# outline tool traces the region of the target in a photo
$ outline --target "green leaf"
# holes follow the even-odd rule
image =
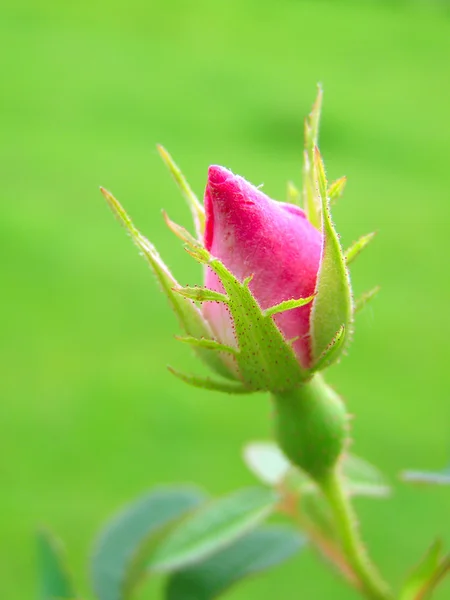
[[[337,332],[344,326],[345,330],[345,338],[340,348],[341,352],[349,336],[352,313],[352,303],[350,282],[338,236],[332,223],[327,195],[327,185],[323,163],[319,151],[316,146],[315,151],[315,172],[318,190],[322,205],[322,222],[323,244],[322,254],[311,315],[311,338],[312,344],[313,366],[326,350],[335,337]],[[333,357],[334,361],[339,357],[340,352],[335,352]]]
[[[333,519],[327,502],[321,493],[316,483],[303,471],[290,463],[276,444],[272,442],[252,442],[244,447],[244,460],[248,468],[261,481],[276,488],[281,488],[295,494],[299,499],[299,509],[303,525],[306,517],[307,522],[314,525],[314,531],[320,531],[321,539],[336,539],[336,534],[333,523]]]
[[[311,494],[317,495],[319,491],[317,485],[307,474],[291,464],[277,445],[273,442],[258,441],[249,443],[245,446],[243,452],[244,462],[251,472],[262,482],[275,487],[284,483],[289,489],[298,491],[300,495]],[[385,497],[390,494],[390,487],[382,473],[373,465],[367,461],[347,452],[342,460],[342,474],[344,478],[344,485],[347,492],[352,496]]]
[[[274,567],[286,561],[300,551],[306,545],[306,540],[296,531],[290,528],[277,526],[261,527],[243,537],[226,548],[196,565],[175,573],[169,578],[165,595],[166,600],[211,600],[216,598],[233,585],[246,578]]]
[[[157,145],[158,152],[172,175],[182,194],[186,200],[191,211],[194,222],[196,234],[199,240],[202,239],[205,227],[205,213],[202,205],[190,187],[187,181],[181,171],[165,148],[161,145]]]
[[[345,259],[347,266],[351,264],[354,260],[362,251],[372,241],[376,235],[376,232],[373,232],[360,237],[357,241],[356,241],[346,250],[345,255]]]
[[[333,204],[342,196],[347,182],[347,178],[345,176],[335,181],[329,186],[328,190],[328,194],[331,204]]]
[[[272,316],[276,314],[297,308],[308,304],[313,301],[314,296],[311,296],[304,298],[287,300],[282,302],[263,311],[264,316]]]
[[[344,458],[343,463],[343,475],[345,479],[345,487],[350,495],[357,496],[380,497],[386,497],[390,495],[391,489],[385,478],[379,469],[364,459],[348,453]]]
[[[290,471],[293,467],[277,445],[272,442],[251,442],[246,445],[243,450],[243,456],[245,464],[254,475],[262,482],[274,486],[281,484],[285,479]]]
[[[39,589],[38,600],[74,600],[76,596],[70,576],[65,563],[65,558],[59,541],[48,531],[43,530],[38,533],[37,538]]]
[[[144,257],[154,273],[173,310],[177,316],[182,327],[188,335],[198,338],[212,338],[213,334],[209,325],[195,304],[175,291],[177,289],[182,289],[159,255],[155,247],[137,229],[119,202],[105,188],[100,188],[110,207]],[[210,350],[198,347],[196,351],[201,359],[218,374],[229,379],[235,379],[234,375],[216,353]]]
[[[293,204],[301,207],[301,196],[300,192],[293,182],[289,181],[287,184],[287,197],[286,199],[287,203]]]
[[[336,533],[333,522],[333,518],[326,500],[313,479],[302,470],[292,465],[284,455],[279,447],[272,442],[252,442],[244,447],[244,461],[253,474],[261,481],[276,488],[294,493],[299,499],[298,509],[300,513],[301,525],[312,524],[314,532],[319,533],[322,540],[336,540]]]
[[[322,207],[317,193],[316,184],[314,173],[314,149],[318,143],[318,137],[320,116],[322,103],[322,90],[319,84],[316,99],[310,114],[305,120],[304,134],[305,142],[303,170],[303,206],[309,221],[318,229],[320,229],[321,223],[321,213]]]
[[[424,598],[422,591],[433,578],[439,567],[442,553],[442,543],[440,540],[436,540],[429,549],[418,565],[413,570],[405,583],[400,596],[400,600],[417,600],[420,598]]]
[[[410,483],[425,485],[450,485],[450,468],[440,472],[422,471],[418,471],[410,470],[402,472],[402,477],[403,481]]]
[[[129,505],[106,525],[97,540],[91,562],[91,570],[94,590],[99,600],[125,600],[130,597],[133,590],[145,575],[147,568],[147,561],[160,540],[179,519],[198,506],[205,500],[204,494],[195,488],[177,488],[162,488],[150,493]]]
[[[278,494],[268,488],[248,488],[213,501],[200,509],[190,517],[183,521],[161,544],[153,556],[149,566],[154,571],[173,571],[199,562],[228,546],[246,534],[267,518],[274,509],[278,500]]]
[[[355,315],[367,306],[366,305],[376,296],[381,287],[377,286],[372,289],[364,293],[356,300],[354,310]]]
[[[250,389],[242,384],[215,380],[208,377],[204,378],[193,375],[185,374],[177,370],[170,366],[167,366],[169,372],[185,383],[194,387],[215,391],[217,391],[232,394],[248,394],[255,390]]]

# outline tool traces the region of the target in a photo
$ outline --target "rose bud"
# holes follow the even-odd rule
[[[288,300],[314,296],[322,246],[322,235],[307,219],[304,211],[296,205],[274,201],[244,179],[219,166],[210,166],[205,195],[206,226],[204,239],[206,249],[223,263],[240,282],[252,275],[249,288],[262,310]],[[285,340],[293,340],[292,347],[302,367],[308,370],[311,364],[310,318],[312,302],[304,306],[274,315],[273,319],[282,333]],[[236,345],[231,315],[225,304],[208,302],[203,305],[203,312],[218,339],[225,344]],[[206,270],[205,287],[222,293],[224,289],[218,276],[209,266]]]
[[[170,368],[172,372],[184,381],[195,386],[232,393],[271,392],[275,407],[275,427],[278,443],[290,460],[319,481],[334,467],[344,447],[347,436],[347,419],[345,409],[338,395],[326,385],[319,372],[340,358],[348,340],[354,312],[372,296],[373,292],[366,294],[359,303],[353,304],[347,266],[370,240],[373,235],[363,236],[344,254],[331,219],[329,203],[341,194],[345,181],[341,179],[328,187],[321,157],[316,145],[321,94],[305,126],[303,209],[299,206],[299,196],[293,187],[289,188],[290,203],[276,202],[239,176],[220,166],[210,166],[203,207],[168,153],[161,146],[158,150],[189,204],[194,219],[195,237],[165,216],[167,224],[185,244],[185,248],[205,269],[205,286],[182,287],[173,276],[153,246],[134,226],[125,211],[110,193],[102,189],[108,202],[148,262],[174,310],[186,335],[178,339],[192,346],[199,356],[221,379],[182,374]]]

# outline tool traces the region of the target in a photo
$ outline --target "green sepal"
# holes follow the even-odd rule
[[[188,335],[198,338],[213,338],[213,332],[197,307],[192,301],[175,292],[175,289],[182,289],[167,267],[150,241],[145,238],[134,225],[130,218],[121,205],[106,189],[100,188],[110,207],[146,260],[151,268],[177,317],[181,326]],[[237,379],[216,353],[210,350],[198,347],[196,351],[201,359],[218,374],[229,379]]]
[[[174,288],[175,292],[185,297],[198,302],[219,302],[227,304],[228,300],[227,296],[219,292],[214,291],[207,288],[199,287],[193,287],[188,286],[180,288]]]
[[[227,304],[234,322],[234,328],[239,352],[235,358],[240,378],[248,391],[280,391],[292,388],[310,377],[308,371],[302,369],[289,343],[285,340],[270,315],[264,314],[249,288],[252,276],[247,277],[243,282],[238,281],[234,276],[219,260],[214,257],[182,227],[172,222],[166,216],[166,221],[171,229],[186,243],[185,250],[200,263],[212,269],[220,279],[226,294]],[[183,374],[182,379],[196,386],[210,389],[219,389],[214,382],[214,388],[203,380]],[[290,301],[278,311],[291,309],[311,301],[310,298]],[[223,296],[219,296],[219,301],[224,301]],[[190,288],[187,294],[192,294]],[[208,336],[193,336],[198,338]]]
[[[282,302],[263,311],[264,316],[272,316],[276,314],[304,306],[313,301],[314,295],[304,298],[288,300]]]
[[[199,240],[202,239],[205,228],[205,213],[202,205],[195,194],[190,187],[187,181],[181,171],[165,148],[161,145],[157,145],[157,149],[161,157],[169,170],[187,202],[192,214],[196,233]]]
[[[286,202],[301,207],[301,194],[297,187],[295,186],[293,182],[289,181],[288,181],[287,185],[286,196]]]
[[[166,224],[173,233],[180,239],[186,243],[190,245],[195,246],[200,243],[183,227],[179,225],[170,219],[166,212],[163,209],[162,213]]]
[[[170,366],[167,366],[168,370],[176,377],[186,383],[194,387],[231,394],[247,394],[256,390],[249,389],[243,384],[223,382],[209,378],[205,378],[182,373]]]
[[[376,232],[373,232],[362,236],[356,241],[346,250],[344,254],[346,263],[347,266],[351,264],[353,261],[362,251],[374,238],[376,236]]]
[[[225,267],[221,262],[215,259],[210,259],[207,264],[217,274],[220,279],[229,299],[228,307],[233,318],[234,328],[239,350],[236,360],[242,380],[250,389],[272,392],[291,389],[307,378],[309,374],[301,368],[291,347],[285,340],[271,317],[265,314],[261,309],[246,284],[238,281]]]
[[[336,333],[331,342],[313,366],[311,370],[313,372],[320,371],[324,369],[332,364],[339,358],[340,354],[340,350],[345,340],[345,328],[343,324],[340,329]]]
[[[200,338],[175,336],[177,340],[195,347],[200,347],[212,350],[224,352],[231,354],[235,356],[239,354],[239,350],[237,348],[222,344],[212,339]]]
[[[322,206],[322,224],[323,244],[321,260],[315,291],[315,296],[311,312],[311,334],[312,360],[313,366],[327,350],[338,332],[344,327],[344,335],[339,347],[339,351],[334,352],[331,360],[326,363],[330,364],[338,359],[343,349],[351,331],[352,313],[352,299],[350,281],[338,235],[334,228],[331,218],[327,193],[327,183],[323,163],[317,146],[315,151],[315,174],[318,191]]]
[[[319,197],[317,193],[316,184],[314,173],[314,149],[318,143],[318,137],[320,116],[322,103],[322,88],[318,84],[318,93],[311,112],[309,116],[305,119],[304,130],[304,142],[305,146],[304,151],[303,174],[303,207],[306,213],[308,220],[319,230],[322,222],[321,213],[322,209]]]
[[[359,312],[376,296],[380,289],[380,286],[377,286],[372,289],[362,294],[355,302],[354,310],[354,314]]]
[[[342,197],[347,181],[347,177],[343,176],[331,184],[328,189],[328,194],[331,204],[333,204]]]

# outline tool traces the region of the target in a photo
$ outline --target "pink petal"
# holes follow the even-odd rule
[[[286,300],[310,296],[314,293],[321,253],[322,235],[307,219],[304,211],[293,205],[274,201],[242,178],[219,166],[210,166],[205,194],[206,223],[205,240],[206,248],[216,257],[241,281],[246,277],[253,274],[250,289],[263,310]],[[311,359],[309,331],[311,304],[272,317],[287,340],[299,337],[293,346],[300,363],[306,368],[310,365]],[[225,305],[205,302],[203,310],[217,337],[224,343],[236,345],[232,320]],[[208,267],[205,277],[205,287],[218,291],[223,291],[223,287],[215,274]]]

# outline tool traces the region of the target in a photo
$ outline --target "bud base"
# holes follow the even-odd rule
[[[327,385],[320,374],[316,374],[312,379],[289,391],[272,394],[275,407],[275,436],[278,444],[289,460],[306,472],[319,483],[327,477],[334,467],[345,447],[348,436],[348,418],[344,404],[338,394]]]

